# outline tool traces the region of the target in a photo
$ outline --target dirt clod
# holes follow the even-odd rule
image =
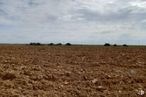
[[[3,80],[12,80],[16,78],[16,75],[12,73],[6,72],[8,73],[4,73],[2,77]]]

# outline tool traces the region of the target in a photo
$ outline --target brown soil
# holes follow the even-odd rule
[[[0,97],[146,97],[146,94],[141,94],[141,92],[146,92],[146,47],[110,47],[88,46],[40,46],[6,45],[1,45],[0,48]]]

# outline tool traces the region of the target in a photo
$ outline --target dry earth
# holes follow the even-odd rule
[[[1,45],[0,48],[0,97],[146,97],[146,47],[111,47],[89,46],[34,46],[12,45]]]

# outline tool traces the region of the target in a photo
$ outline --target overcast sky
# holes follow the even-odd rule
[[[61,42],[63,43],[68,42],[75,43],[102,44],[106,42],[114,43],[118,43],[123,44],[121,43],[134,44],[146,44],[146,0],[0,0],[0,43],[17,43],[40,42],[44,43],[55,42]]]

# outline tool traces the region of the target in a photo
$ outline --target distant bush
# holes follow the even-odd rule
[[[110,46],[110,44],[109,43],[105,43],[104,46]]]
[[[62,43],[58,43],[55,45],[62,45]]]
[[[67,43],[64,45],[68,46],[71,46],[71,43]]]
[[[112,45],[115,46],[117,46],[117,44]]]
[[[40,43],[30,43],[30,45],[34,45],[37,46],[42,44]]]
[[[127,44],[123,44],[124,48],[125,47],[129,46]]]
[[[50,46],[54,45],[54,43],[50,43],[47,45],[51,45]]]

